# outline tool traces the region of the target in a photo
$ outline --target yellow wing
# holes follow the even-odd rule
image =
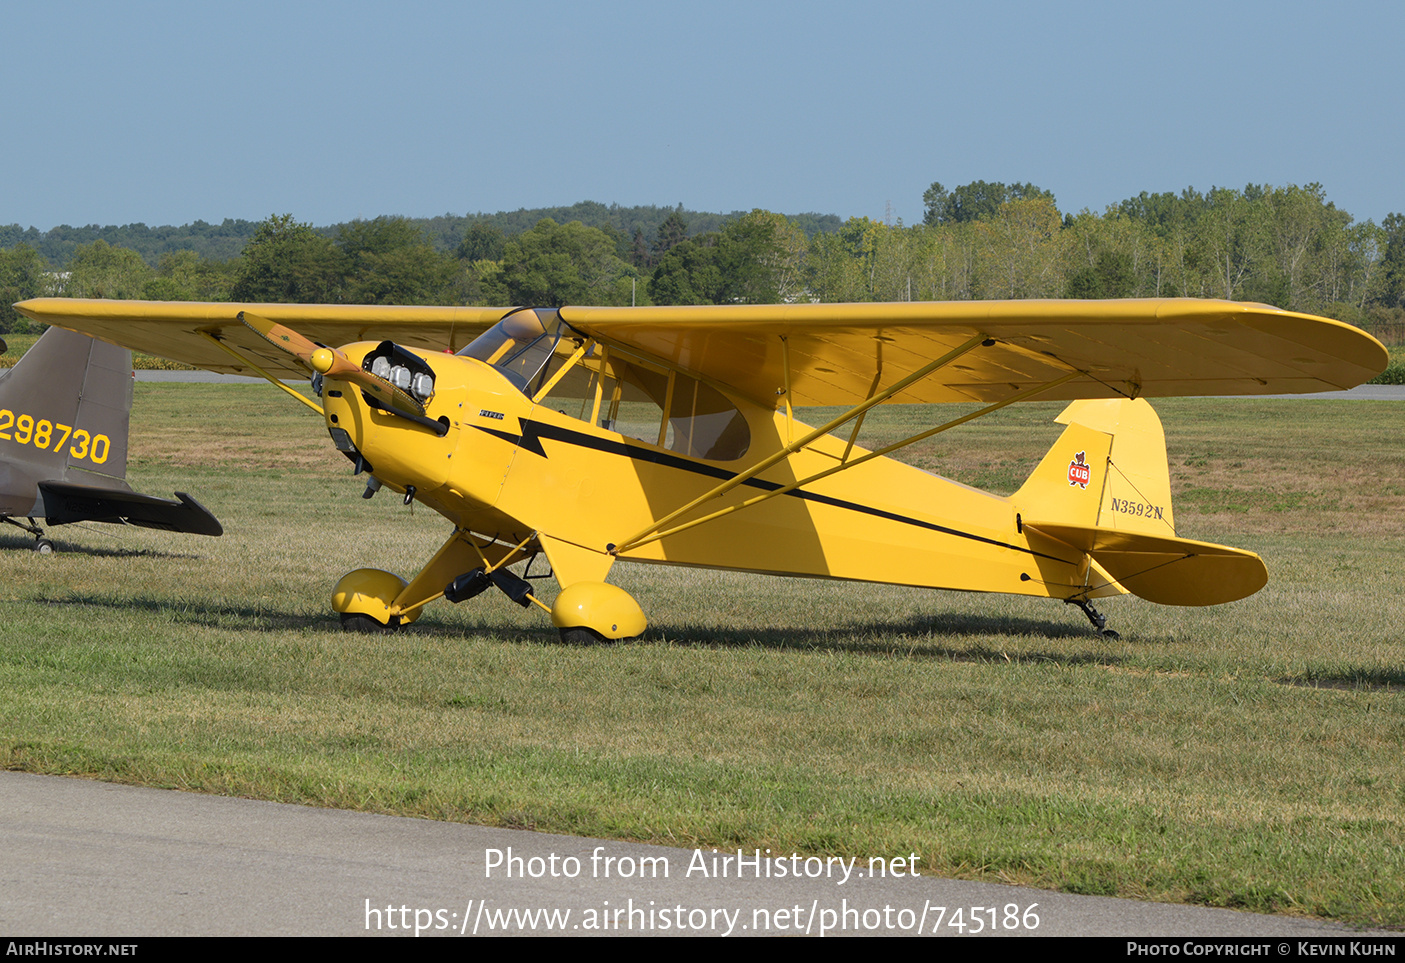
[[[403,345],[434,350],[458,350],[498,321],[509,308],[339,305],[250,304],[43,298],[20,302],[14,307],[30,319],[74,330],[139,351],[222,373],[254,374],[207,337],[212,335],[276,375],[305,377],[309,372],[286,352],[274,346],[237,319],[242,310],[288,326],[309,340],[334,347],[363,340],[391,340]]]
[[[1316,392],[1356,386],[1384,370],[1389,356],[1376,339],[1344,323],[1258,304],[1195,299],[1049,300],[626,308],[562,307],[561,318],[582,332],[728,386],[763,405],[777,405],[788,375],[792,405],[850,404],[866,396],[875,382],[886,387],[977,335],[996,342],[969,353],[896,395],[894,402],[994,401],[1077,370],[1079,377],[1038,395],[1039,400],[1155,396]]]
[[[1297,393],[1352,387],[1383,371],[1389,358],[1380,342],[1348,324],[1257,304],[1193,299],[1049,300],[619,308],[564,307],[560,317],[585,334],[718,383],[768,407],[780,404],[787,381],[792,405],[850,404],[869,395],[873,385],[888,386],[976,336],[991,341],[893,396],[896,402],[992,401],[1076,373],[1073,379],[1038,394],[1040,400],[1183,395]],[[306,374],[297,362],[238,321],[240,310],[286,325],[308,339],[329,345],[388,339],[407,346],[457,350],[503,316],[508,308],[195,303],[57,299],[21,301],[15,308],[31,318],[214,371],[249,373],[207,337],[215,336],[277,374]]]

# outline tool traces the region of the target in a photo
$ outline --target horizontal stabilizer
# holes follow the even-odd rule
[[[1211,543],[1096,527],[1025,521],[1024,526],[1087,553],[1128,591],[1151,602],[1168,605],[1201,606],[1236,601],[1258,592],[1267,582],[1267,571],[1261,558],[1254,553]]]
[[[184,492],[176,492],[177,501],[126,491],[45,481],[38,484],[47,524],[55,525],[86,521],[108,522],[176,532],[219,536],[224,531],[217,519],[197,501]]]

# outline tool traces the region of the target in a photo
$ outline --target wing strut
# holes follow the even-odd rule
[[[1059,378],[1018,392],[1008,398],[849,461],[844,461],[830,468],[707,515],[662,531],[658,530],[663,524],[704,500],[722,494],[724,489],[729,490],[741,476],[721,486],[633,538],[626,544],[610,549],[611,555],[620,553],[683,531],[789,492],[912,444],[1057,386],[1084,375],[1082,371],[1072,371]],[[855,417],[851,411],[844,418]]]
[[[275,386],[284,391],[303,404],[325,417],[325,412],[321,407],[299,393],[290,388],[261,367],[248,359],[208,331],[201,330],[198,333],[220,348],[225,351],[256,372]]]
[[[782,362],[784,377],[783,395],[786,414],[786,440],[788,445],[792,440],[794,420],[791,398],[790,360],[788,338],[783,334],[780,338],[782,350]],[[871,388],[870,396],[874,393]]]
[[[846,463],[854,446],[866,416],[866,412],[860,414],[856,419],[844,452],[840,459],[841,463]],[[879,342],[879,358],[878,369],[875,373],[874,378],[869,390],[870,396],[877,388],[882,372],[881,352],[882,342]]]
[[[1003,407],[1070,381],[1087,373],[1074,368],[1058,378],[1016,393],[1010,397],[987,407],[851,461],[847,457],[837,466],[740,504],[668,530],[667,525],[702,504],[725,494],[849,421],[862,418],[872,408],[979,346],[993,344],[984,334],[979,334],[880,392],[872,393],[862,402],[828,423],[811,431],[798,441],[793,441],[755,465],[658,520],[621,543],[608,545],[605,550],[613,556],[780,494],[916,442]]]
[[[856,406],[822,427],[812,430],[797,442],[791,442],[755,465],[653,523],[619,545],[607,546],[607,551],[614,556],[653,539],[647,537],[704,502],[723,495],[805,447],[815,440],[891,397],[915,382],[962,356],[988,340],[984,334],[977,334],[966,342]]]

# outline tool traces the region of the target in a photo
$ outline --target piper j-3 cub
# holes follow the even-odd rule
[[[324,417],[333,444],[369,477],[367,496],[384,487],[444,514],[454,528],[441,549],[411,580],[367,568],[349,573],[334,588],[332,603],[350,629],[387,630],[413,622],[437,598],[460,603],[494,586],[522,606],[540,605],[569,641],[628,638],[644,631],[647,618],[633,598],[605,581],[618,560],[1047,597],[1079,606],[1099,631],[1108,631],[1092,600],[1129,593],[1166,605],[1209,605],[1245,598],[1267,583],[1266,567],[1255,553],[1176,537],[1162,428],[1146,397],[1310,392],[1352,387],[1383,371],[1388,355],[1377,340],[1345,324],[1256,304],[1181,299],[540,309],[195,304],[38,299],[15,306],[27,316],[216,371],[312,377],[320,405],[292,392]],[[988,494],[892,460],[891,452],[1008,405],[1029,399],[1072,401],[1058,419],[1068,427],[1022,487],[1009,498]],[[872,451],[861,446],[865,416],[876,404],[966,402],[980,407]],[[511,566],[544,554],[561,589],[549,606]],[[838,405],[845,410],[818,428],[796,421],[795,407]]]
[[[133,492],[125,480],[129,422],[132,399],[132,362],[128,350],[61,329],[49,328],[13,368],[0,374],[0,522],[33,534],[35,551],[47,554],[55,548],[37,519],[51,526],[75,522],[94,521],[217,536],[223,529],[212,514],[187,494],[177,491],[177,501]]]

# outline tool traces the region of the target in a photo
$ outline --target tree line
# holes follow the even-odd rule
[[[143,223],[120,225],[60,225],[46,231],[13,223],[0,226],[0,250],[23,244],[36,249],[56,270],[62,270],[79,249],[100,239],[111,246],[134,249],[154,268],[163,255],[189,249],[207,259],[226,260],[238,256],[259,228],[259,222],[228,218],[216,225],[199,219],[187,225],[150,227]],[[651,237],[665,218],[674,213],[684,216],[695,232],[714,230],[746,212],[739,211],[728,214],[685,210],[681,204],[676,207],[649,205],[627,206],[583,200],[573,205],[465,215],[446,214],[427,218],[407,218],[408,223],[421,230],[440,253],[455,251],[475,224],[491,227],[507,235],[518,235],[547,217],[561,224],[577,220],[615,235],[633,236],[637,231]],[[820,230],[835,230],[842,221],[835,215],[807,214],[791,215],[791,219],[811,235]],[[313,228],[334,239],[347,223]]]
[[[926,191],[921,224],[815,215],[792,217],[766,211],[692,218],[680,208],[626,208],[585,202],[557,213],[580,213],[594,221],[540,217],[527,226],[520,214],[468,217],[449,230],[446,223],[386,216],[320,230],[284,214],[256,223],[236,256],[212,256],[190,248],[165,251],[151,261],[136,250],[98,238],[74,245],[61,269],[23,238],[0,251],[0,332],[23,328],[10,303],[43,294],[85,297],[326,303],[450,303],[555,306],[566,304],[685,304],[1193,296],[1255,301],[1336,318],[1377,330],[1397,343],[1405,330],[1405,215],[1391,213],[1381,224],[1359,222],[1327,200],[1320,184],[1140,194],[1098,212],[1061,213],[1052,194],[1034,185],[978,181],[949,190],[937,182]]]

